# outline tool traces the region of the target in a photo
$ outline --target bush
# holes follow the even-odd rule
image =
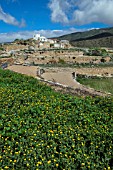
[[[101,49],[95,48],[94,49],[90,49],[87,51],[84,50],[84,55],[95,56],[103,56],[104,57],[109,56],[109,55],[105,49]]]
[[[3,51],[5,49],[2,47],[0,47],[0,50]]]
[[[65,61],[62,59],[60,57],[58,62],[61,64],[65,64]]]

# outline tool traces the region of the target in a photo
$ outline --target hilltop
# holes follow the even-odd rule
[[[73,46],[84,47],[105,47],[112,48],[113,46],[113,27],[109,28],[95,29],[94,29],[87,31],[81,32],[77,32],[65,35],[58,37],[59,40],[66,40],[70,41],[70,42]]]

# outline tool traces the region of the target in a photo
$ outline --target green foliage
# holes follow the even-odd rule
[[[54,47],[54,44],[50,44],[50,47]]]
[[[95,48],[90,48],[90,49],[86,51],[85,49],[84,51],[84,55],[95,56],[103,56],[104,57],[109,56],[109,54],[105,49]]]
[[[51,88],[44,85],[33,78],[14,73],[10,71],[0,70],[0,113],[1,141],[0,145],[1,151],[1,166],[0,164],[1,169],[30,170],[36,170],[40,169],[47,170],[53,169],[66,170],[87,170],[85,169],[96,170],[113,169],[113,145],[112,141],[113,137],[113,98],[79,98],[54,92]]]
[[[11,58],[11,54],[10,56],[2,56],[1,54],[0,58]]]
[[[62,59],[60,57],[58,63],[63,64],[65,64],[65,61]]]
[[[95,89],[98,90],[105,92],[109,92],[109,93],[113,94],[113,78],[100,78],[96,77],[98,78],[77,78],[77,81],[84,85],[86,85]]]
[[[5,49],[2,47],[0,47],[0,51],[3,51]]]
[[[110,54],[110,61],[113,62],[113,54]]]

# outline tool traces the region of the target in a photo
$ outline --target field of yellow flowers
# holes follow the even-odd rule
[[[100,98],[98,97],[94,98],[88,97],[84,98],[80,98],[69,95],[66,95],[54,92],[51,88],[43,84],[31,77],[29,77],[6,70],[0,70],[0,129],[1,133],[0,148],[0,166],[1,170],[9,169],[10,170],[73,170],[113,170],[113,98]]]

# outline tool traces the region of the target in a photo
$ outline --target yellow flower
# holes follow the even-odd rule
[[[28,162],[27,165],[28,166],[29,166]]]
[[[15,152],[15,154],[20,154],[17,152]]]
[[[5,166],[5,169],[9,169],[9,167],[7,166]]]
[[[56,164],[56,166],[57,168],[59,164]]]
[[[85,163],[80,164],[83,166],[85,166]]]
[[[16,160],[13,161],[16,162]]]
[[[51,130],[50,131],[51,133],[55,133]]]
[[[49,160],[48,163],[49,165],[51,162],[51,160]]]
[[[42,162],[38,161],[37,164],[37,166],[42,164]]]

